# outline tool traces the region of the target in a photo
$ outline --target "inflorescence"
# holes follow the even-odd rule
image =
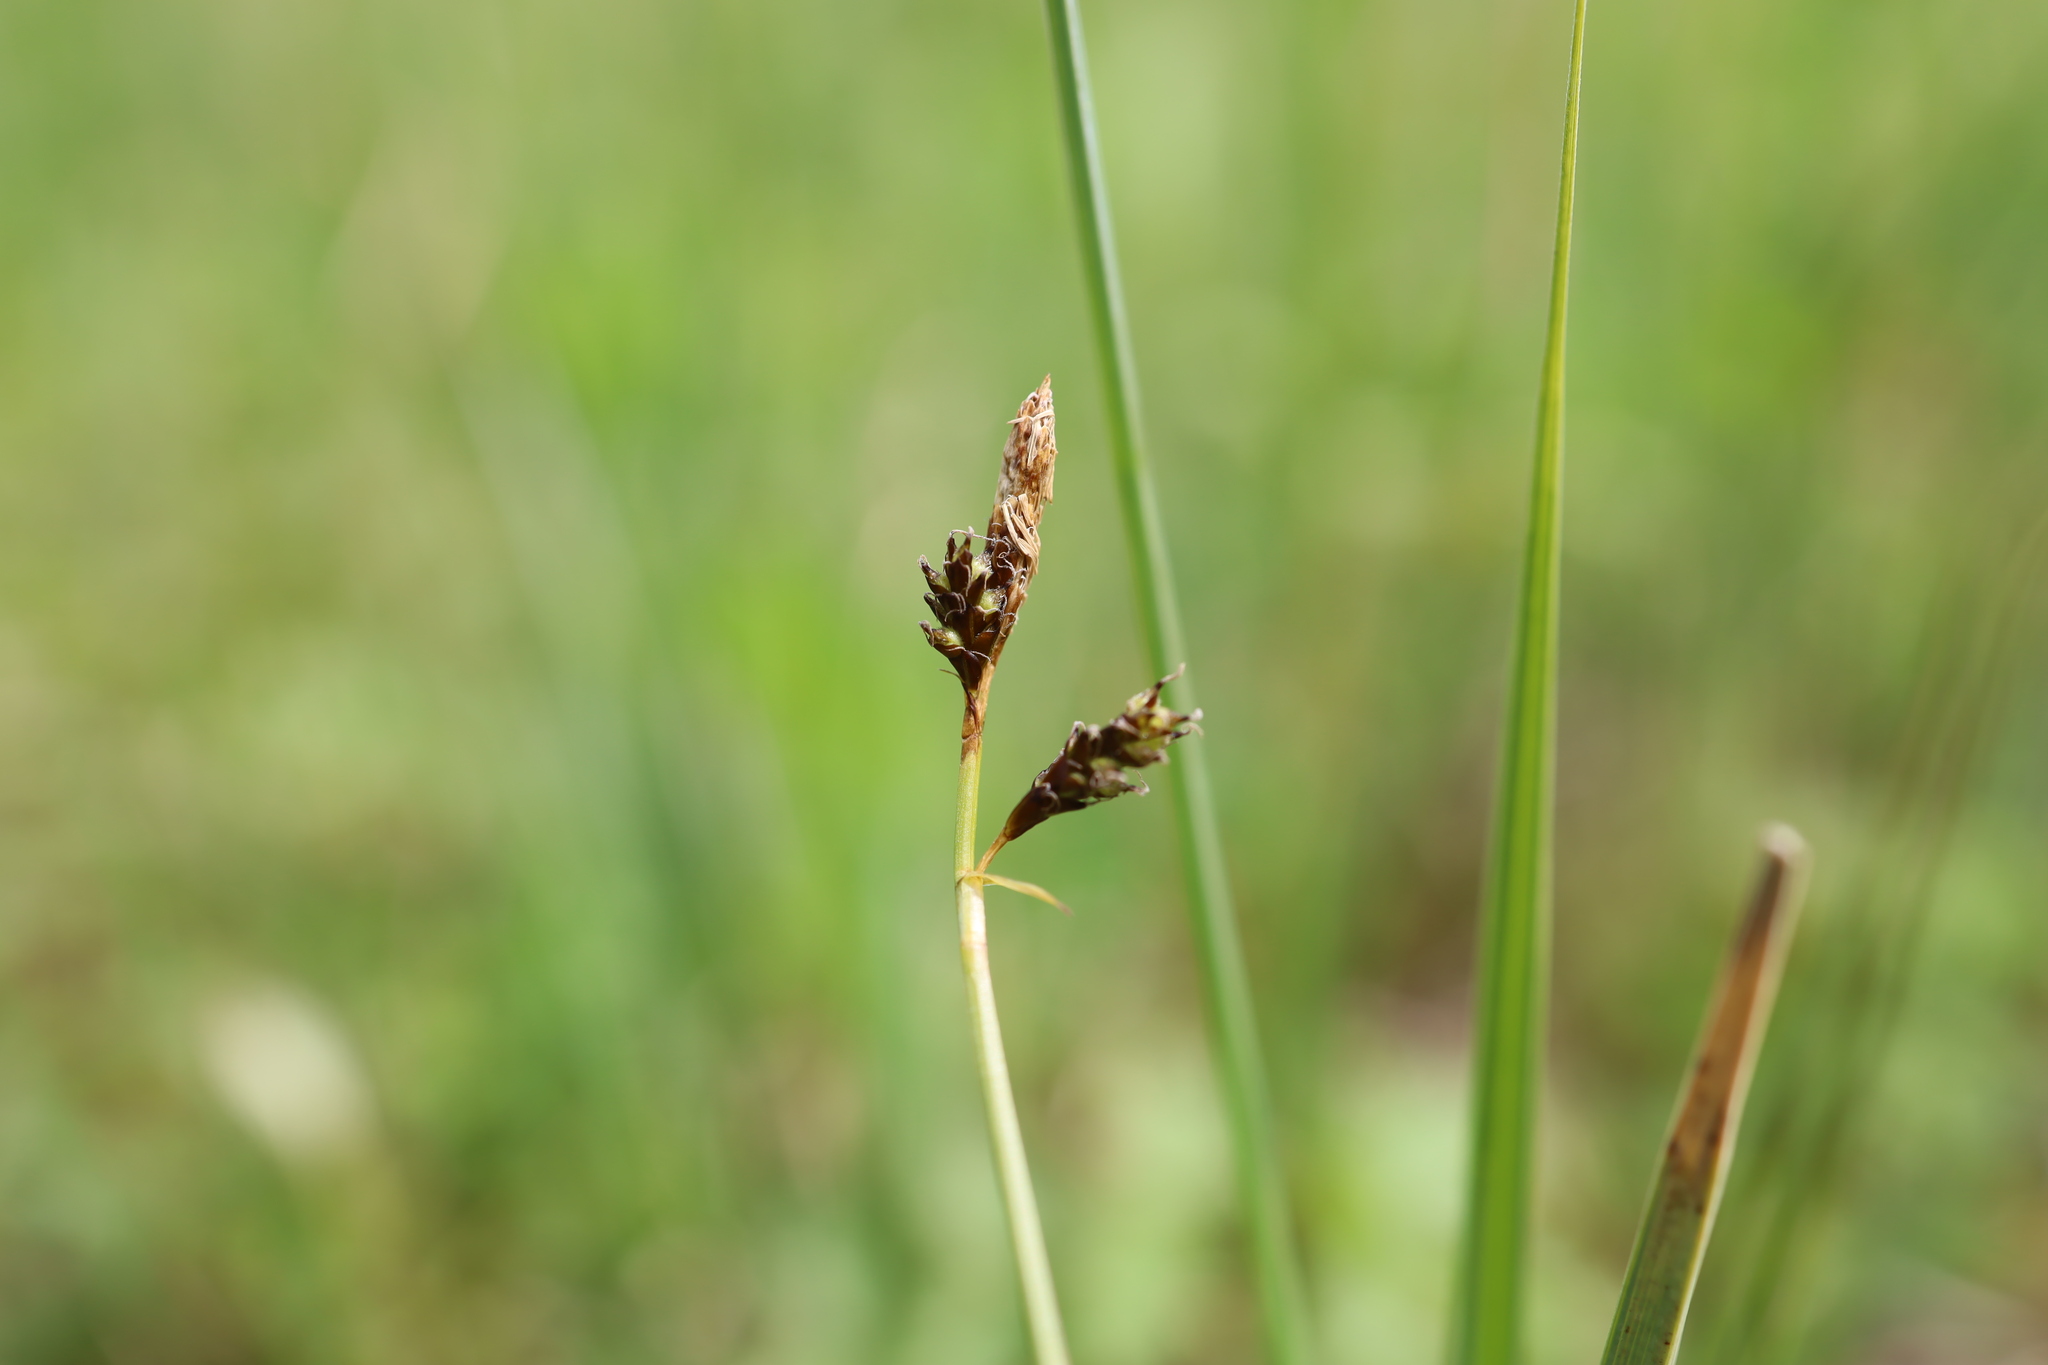
[[[966,698],[963,743],[978,746],[993,674],[1040,563],[1039,523],[1052,494],[1056,449],[1050,376],[1024,401],[1010,425],[996,497],[985,532],[957,531],[950,535],[940,567],[919,559],[929,590],[924,598],[937,620],[920,622],[928,641],[955,668]],[[1077,722],[1059,754],[1034,780],[979,863],[984,870],[997,850],[1050,817],[1129,793],[1146,794],[1146,783],[1131,776],[1132,771],[1166,761],[1165,747],[1199,730],[1200,710],[1181,715],[1161,702],[1161,690],[1180,674],[1178,670],[1130,699],[1120,715],[1102,727]]]

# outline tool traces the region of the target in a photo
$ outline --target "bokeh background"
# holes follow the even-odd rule
[[[990,819],[1080,718],[1102,719],[1143,682],[1037,5],[919,0],[9,0],[0,10],[0,1357],[35,1365],[416,1362],[1020,1363],[1024,1351],[965,1029],[947,881],[958,691],[918,636],[918,557],[985,513],[1005,417],[1050,369],[1064,450],[1044,562],[991,713]],[[1704,1358],[1771,1209],[1772,1124],[1847,1096],[1859,1117],[1804,1205],[1818,1231],[1795,1291],[1799,1360],[2001,1365],[2048,1359],[2048,669],[2018,547],[2048,501],[2048,9],[2034,0],[1602,0],[1590,18],[1572,339],[1555,1026],[1531,1361],[1595,1359],[1676,1080],[1765,818],[1797,822],[1819,850],[1815,897],[1693,1334]],[[1326,1359],[1394,1364],[1437,1358],[1460,1195],[1468,968],[1518,558],[1554,198],[1568,6],[1543,0],[1092,0],[1085,8],[1151,425]],[[1253,1361],[1255,1333],[1163,800],[1058,821],[1005,857],[1078,911],[998,899],[994,951],[1025,1119],[1078,1358],[1095,1365]]]

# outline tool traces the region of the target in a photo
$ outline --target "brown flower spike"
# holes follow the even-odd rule
[[[1185,715],[1173,711],[1160,701],[1161,689],[1180,675],[1179,669],[1128,700],[1121,714],[1103,727],[1077,722],[1058,756],[1038,775],[980,861],[984,869],[1000,848],[1054,815],[1080,809],[1128,793],[1146,794],[1148,786],[1130,776],[1130,771],[1168,761],[1164,749],[1173,742],[1199,732],[1200,709]]]
[[[919,562],[930,589],[925,598],[938,622],[920,622],[929,642],[951,662],[967,695],[967,728],[978,730],[992,673],[1025,600],[1039,561],[1038,525],[1052,494],[1056,445],[1050,376],[1023,402],[1009,427],[997,492],[979,555],[974,552],[975,532],[962,531],[951,534],[940,569],[921,558]]]

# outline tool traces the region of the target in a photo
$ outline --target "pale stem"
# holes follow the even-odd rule
[[[982,886],[971,878],[978,868],[974,850],[981,753],[978,734],[963,741],[956,813],[955,892],[975,1045],[994,1157],[1015,1254],[1036,1365],[1069,1365],[1069,1356],[1031,1180],[1002,1040],[989,961],[986,913]]]

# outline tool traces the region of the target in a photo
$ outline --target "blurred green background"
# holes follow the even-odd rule
[[[918,557],[985,513],[1006,416],[1047,369],[1058,384],[1062,465],[1041,574],[995,693],[985,819],[996,819],[1077,718],[1102,719],[1143,682],[1037,5],[889,0],[11,0],[0,8],[0,1359],[24,1362],[884,1362],[1004,1365],[1024,1351],[969,1051],[947,881],[958,689],[918,634]],[[1686,1049],[1766,817],[1795,821],[1818,847],[1816,897],[1785,997],[1822,1042],[1767,1057],[1759,1114],[1828,1073],[1826,968],[1890,942],[1914,981],[1835,1199],[1804,1360],[2001,1365],[2048,1359],[2048,708],[2039,614],[2019,618],[1999,709],[1960,666],[2048,492],[2048,9],[2035,0],[1635,0],[1595,5],[1589,30],[1571,369],[1556,1006],[1531,1362],[1594,1360]],[[1153,437],[1327,1360],[1408,1364],[1437,1358],[1462,1179],[1466,984],[1518,556],[1555,188],[1568,6],[1531,0],[1092,0],[1086,11]],[[1004,860],[1078,909],[997,898],[994,953],[1026,1124],[1078,1357],[1092,1365],[1250,1362],[1257,1348],[1164,801],[1131,801],[1045,828]],[[1917,690],[1987,727],[1979,764],[1940,782],[1901,757]],[[1767,1142],[1742,1152],[1719,1252],[1755,1223]]]

